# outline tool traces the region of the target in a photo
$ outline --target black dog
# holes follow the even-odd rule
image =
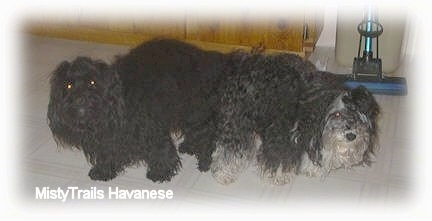
[[[199,162],[198,169],[204,171],[209,169],[212,150],[211,145],[214,134],[213,109],[217,101],[215,90],[225,62],[225,55],[216,52],[204,51],[180,41],[159,39],[147,42],[131,50],[127,55],[118,57],[112,65],[85,57],[78,57],[73,62],[63,61],[53,73],[50,81],[51,85],[50,99],[47,113],[49,126],[58,144],[65,146],[73,146],[83,151],[92,168],[89,173],[90,179],[107,181],[114,178],[128,166],[144,163],[147,165],[147,177],[153,181],[169,181],[182,166],[174,143],[169,134],[181,132],[185,139],[179,151],[195,154]]]

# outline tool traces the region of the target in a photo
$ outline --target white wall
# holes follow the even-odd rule
[[[337,16],[337,12],[338,6],[335,4],[331,4],[326,6],[325,5],[324,20],[324,24],[322,32],[317,42],[316,47],[335,47],[336,43],[336,34]],[[415,53],[415,48],[417,45],[417,39],[419,36],[419,31],[418,27],[419,19],[413,15],[412,10],[409,16],[406,24],[404,40],[402,48],[402,55],[406,55],[413,56]]]
[[[337,5],[336,5],[330,4],[332,5],[325,6],[324,19],[324,24],[322,32],[319,39],[318,40],[316,46],[329,47],[335,47],[336,35],[337,12]]]

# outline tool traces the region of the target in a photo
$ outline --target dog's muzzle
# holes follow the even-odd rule
[[[351,128],[347,131],[345,125],[334,128],[327,127],[323,134],[323,142],[324,148],[331,151],[331,158],[333,170],[334,169],[341,167],[349,168],[360,163],[363,159],[364,153],[368,144],[368,141],[361,132],[362,130],[361,126],[355,129]]]
[[[72,107],[68,109],[66,114],[65,116],[65,120],[71,125],[75,125],[74,127],[78,128],[79,129],[84,129],[88,127],[88,121],[87,112],[88,112],[86,108],[80,107]]]
[[[92,101],[91,97],[81,96],[79,97],[74,97],[74,99],[64,102],[67,104],[63,107],[64,109],[64,119],[66,123],[78,129],[86,129],[94,127],[95,119],[99,117],[101,113],[97,113],[93,110],[99,110],[95,107],[98,105],[96,101]]]
[[[67,115],[70,117],[70,120],[78,120],[85,117],[87,115],[88,111],[88,107],[89,105],[85,98],[76,98],[70,103],[72,103],[70,106],[66,107],[67,111]]]

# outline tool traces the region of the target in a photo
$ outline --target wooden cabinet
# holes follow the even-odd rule
[[[25,28],[26,32],[38,35],[61,38],[134,46],[152,38],[161,37],[180,39],[197,45],[205,49],[217,50],[226,52],[241,48],[246,50],[253,46],[263,45],[268,52],[277,51],[287,51],[296,53],[303,56],[312,51],[322,29],[322,14],[313,9],[308,10],[304,9],[301,13],[291,13],[287,11],[286,15],[266,16],[258,16],[252,13],[244,12],[225,17],[221,16],[210,17],[196,13],[185,13],[181,16],[165,17],[150,16],[131,19],[116,19],[112,18],[91,20],[80,17],[68,19],[64,21],[52,22],[59,19],[45,18],[37,18],[27,22]]]

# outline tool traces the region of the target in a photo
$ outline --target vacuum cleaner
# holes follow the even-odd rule
[[[406,79],[401,77],[387,77],[383,75],[382,68],[382,61],[379,57],[379,37],[383,32],[383,26],[379,23],[377,18],[374,14],[371,6],[369,6],[365,14],[362,22],[356,27],[360,35],[359,45],[357,57],[354,58],[352,70],[352,74],[345,75],[341,75],[340,78],[348,88],[355,88],[361,85],[365,87],[371,92],[375,94],[392,95],[407,95],[407,88]],[[375,58],[372,49],[372,43],[373,39],[376,39],[376,55]],[[364,49],[362,55],[360,54],[363,38],[364,40]]]

